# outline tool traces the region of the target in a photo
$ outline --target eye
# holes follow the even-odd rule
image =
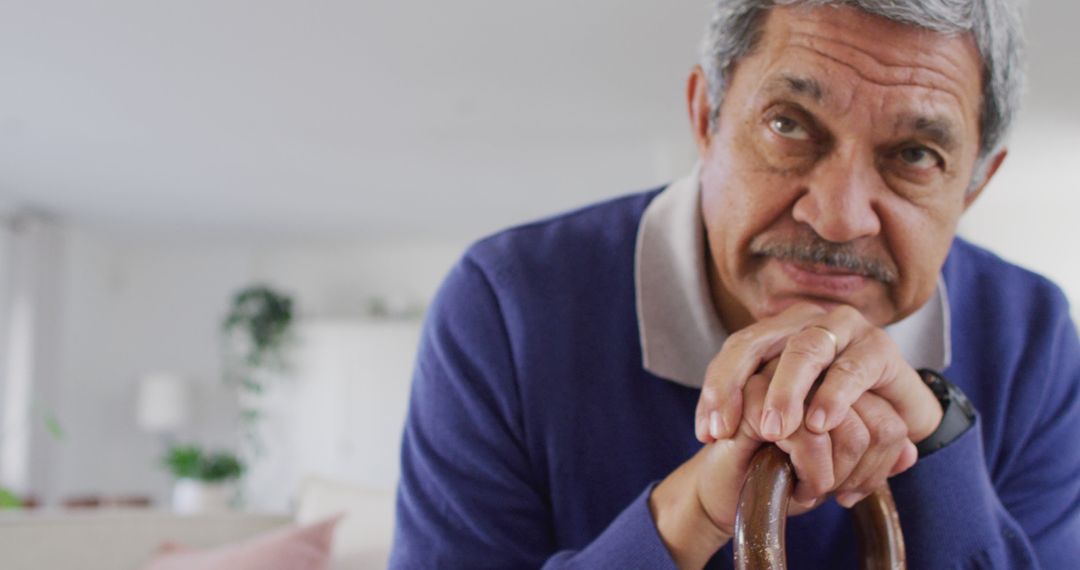
[[[943,161],[937,153],[925,147],[918,146],[903,148],[898,155],[901,160],[906,164],[917,169],[924,170],[930,169],[941,165]]]
[[[803,141],[810,138],[809,132],[795,120],[785,116],[777,116],[770,119],[769,125],[772,130],[779,135],[786,138]]]

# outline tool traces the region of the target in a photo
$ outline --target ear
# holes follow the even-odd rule
[[[693,136],[701,159],[705,159],[711,140],[710,123],[711,111],[708,93],[708,83],[703,70],[700,66],[695,66],[688,80],[686,92],[689,116]]]
[[[964,211],[966,212],[986,187],[994,175],[998,170],[1007,156],[1008,152],[1008,148],[1004,148],[991,158],[989,166],[985,174],[983,179],[976,189],[967,193],[964,199]]]

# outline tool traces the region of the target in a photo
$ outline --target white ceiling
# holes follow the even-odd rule
[[[707,8],[705,1],[549,0],[540,3],[505,0],[332,1],[234,0],[103,0],[59,2],[0,1],[0,200],[7,208],[36,207],[82,223],[133,232],[162,231],[251,235],[338,235],[359,237],[476,235],[516,221],[664,181],[690,162],[682,102],[683,80],[694,59]],[[1036,0],[1031,9],[1032,97],[1040,111],[1080,123],[1080,82],[1072,24],[1080,18],[1080,3]]]

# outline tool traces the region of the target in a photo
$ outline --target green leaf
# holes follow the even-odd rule
[[[219,451],[211,453],[204,453],[202,449],[194,445],[178,445],[171,448],[163,459],[164,465],[178,478],[187,478],[205,481],[221,481],[238,478],[245,472],[245,466],[234,454],[224,451]]]
[[[7,489],[0,487],[0,510],[15,509],[19,509],[23,507],[23,502],[14,493]]]
[[[193,445],[177,445],[170,448],[167,453],[162,462],[172,473],[177,478],[193,478],[197,479],[203,459],[201,449]]]

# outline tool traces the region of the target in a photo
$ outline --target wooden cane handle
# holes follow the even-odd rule
[[[753,458],[741,494],[736,514],[734,544],[735,567],[739,570],[786,570],[785,526],[789,501],[795,482],[794,471],[786,454],[774,445],[762,446]],[[887,486],[878,490],[856,505],[853,510],[857,534],[860,566],[861,570],[905,570],[906,566],[903,540],[898,516],[891,493]]]

